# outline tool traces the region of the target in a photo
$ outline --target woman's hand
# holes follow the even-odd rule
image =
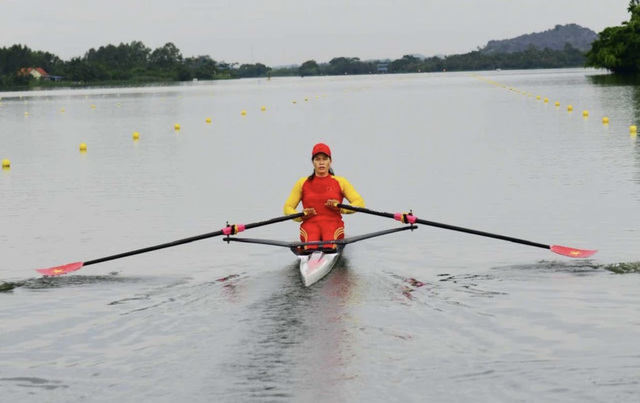
[[[325,204],[325,206],[332,210],[336,211],[340,211],[340,208],[336,205],[340,202],[337,200],[333,199],[329,199]]]
[[[317,214],[316,210],[313,208],[307,208],[302,210],[305,215],[301,218],[304,220],[309,218]]]

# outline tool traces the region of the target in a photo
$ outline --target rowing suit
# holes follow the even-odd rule
[[[317,214],[305,219],[297,218],[293,221],[302,222],[300,229],[300,238],[301,242],[336,240],[344,238],[344,223],[342,219],[342,214],[351,214],[355,211],[342,209],[338,212],[325,206],[326,200],[333,199],[341,203],[345,197],[351,205],[364,208],[364,200],[345,178],[332,175],[321,177],[315,176],[310,181],[307,176],[299,179],[294,186],[292,191],[284,206],[285,215],[297,214],[296,208],[302,200],[303,209],[314,208]],[[318,245],[308,245],[308,249],[317,248]],[[336,247],[330,244],[324,247]]]

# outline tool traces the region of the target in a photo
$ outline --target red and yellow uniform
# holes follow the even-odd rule
[[[341,203],[345,197],[352,206],[365,207],[364,200],[347,180],[343,177],[329,175],[322,177],[315,175],[310,179],[306,176],[298,180],[284,206],[285,215],[297,214],[296,208],[301,201],[304,209],[314,208],[317,214],[303,219],[299,218],[294,221],[303,221],[300,230],[300,241],[305,242],[335,240],[344,238],[344,223],[342,219],[342,214],[351,214],[355,211],[341,209],[336,211],[325,205],[328,200],[336,200]],[[317,248],[313,244],[307,248]],[[325,245],[329,247],[336,245]]]

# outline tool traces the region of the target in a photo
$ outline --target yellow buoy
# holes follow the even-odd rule
[[[587,117],[589,116],[589,112],[586,110],[584,110],[583,113],[583,117]]]
[[[95,105],[91,105],[91,108],[94,109],[96,108]]]
[[[538,95],[537,97],[536,95],[536,99],[539,100],[542,98]]]
[[[548,101],[548,98],[544,98],[544,102],[547,103],[548,103],[549,99]]]
[[[241,114],[242,116],[246,116],[246,110],[242,110]]]
[[[61,108],[60,112],[63,113],[65,112],[65,109],[63,108]]]
[[[28,112],[24,112],[24,116],[28,116],[30,114]]]
[[[294,100],[291,102],[294,104],[298,103]]]
[[[138,140],[139,138],[139,134],[138,132],[134,132],[132,136],[132,137],[134,140]]]
[[[206,118],[206,123],[211,123],[212,119],[211,121],[211,118]]]
[[[631,126],[630,127],[630,133],[637,133],[637,126],[633,125]]]
[[[174,127],[175,130],[180,130],[180,124],[175,124]]]
[[[555,103],[556,108],[557,107],[561,106],[560,105],[560,104],[557,100]]]
[[[308,101],[308,98],[305,98],[305,101]]]
[[[609,122],[609,118],[607,117],[603,117],[602,119],[602,123],[604,124],[608,124]]]
[[[81,143],[79,147],[80,152],[86,152],[87,148],[87,145],[85,143]]]
[[[567,111],[570,112],[574,111],[573,110],[573,106],[572,105],[568,105],[567,107]]]
[[[6,159],[3,159],[2,162],[2,168],[6,169],[10,168],[11,162],[10,164],[10,160]]]
[[[262,106],[261,109],[262,111],[266,111],[266,107],[264,106]]]

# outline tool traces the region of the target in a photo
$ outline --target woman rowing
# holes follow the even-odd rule
[[[330,148],[325,143],[318,143],[312,149],[312,162],[315,170],[310,176],[299,179],[294,186],[292,191],[284,206],[285,215],[297,214],[296,209],[301,200],[305,216],[294,220],[302,223],[300,227],[300,238],[301,242],[330,241],[344,238],[344,223],[342,219],[342,214],[351,214],[355,211],[341,209],[336,205],[342,202],[343,198],[347,199],[351,205],[364,208],[365,204],[363,199],[350,183],[343,177],[336,176],[331,166],[332,161]],[[336,244],[326,244],[323,248],[335,248]],[[315,249],[319,245],[309,245],[304,249]]]

